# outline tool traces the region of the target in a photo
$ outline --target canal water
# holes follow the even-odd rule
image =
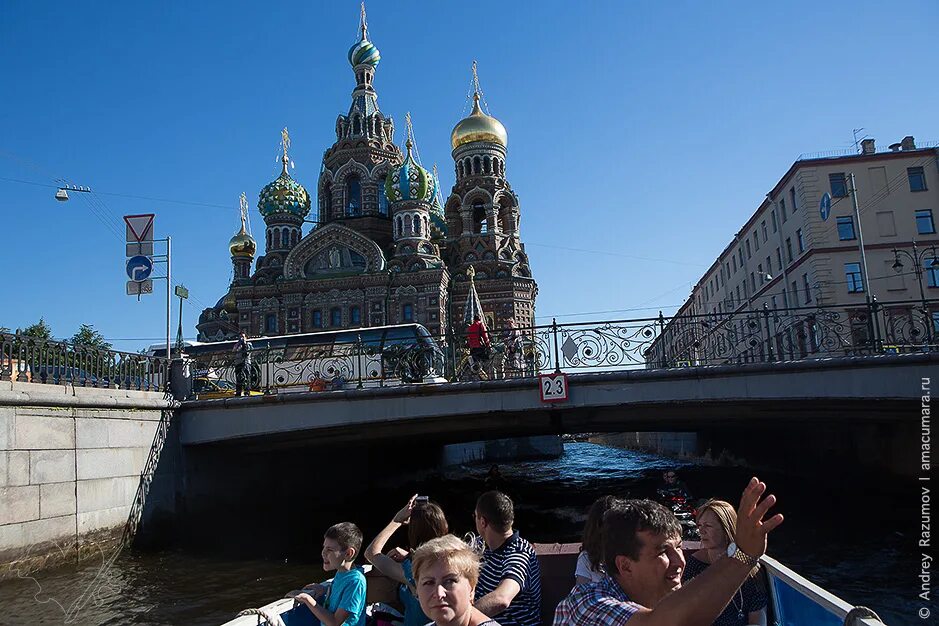
[[[428,495],[442,504],[454,532],[471,531],[474,498],[485,489],[488,466],[466,466],[443,471],[373,472],[376,476],[344,494],[317,481],[298,481],[292,498],[245,502],[256,513],[232,521],[188,528],[159,548],[125,550],[117,555],[101,554],[27,578],[0,583],[0,624],[221,624],[244,608],[260,606],[299,586],[324,577],[318,565],[322,533],[331,523],[349,520],[360,524],[368,542],[413,492]],[[786,515],[786,523],[770,537],[769,554],[849,602],[872,607],[891,626],[922,623],[915,615],[918,566],[916,549],[919,491],[915,483],[861,481],[848,472],[835,469],[813,480],[768,474],[761,475],[780,499],[777,509]],[[652,497],[662,471],[675,467],[695,498],[720,497],[735,502],[750,475],[747,469],[679,462],[652,455],[585,443],[567,443],[560,459],[501,465],[502,487],[516,501],[516,528],[533,542],[577,542],[588,506],[596,497],[608,493],[626,497]]]

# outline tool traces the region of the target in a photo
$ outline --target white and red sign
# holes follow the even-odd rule
[[[541,401],[546,403],[561,402],[567,401],[569,398],[568,378],[566,374],[559,372],[548,374],[539,374],[539,384]]]
[[[127,215],[123,217],[126,224],[126,239],[127,245],[126,255],[130,257],[138,255],[149,256],[153,256],[153,232],[155,214],[142,214],[138,215]]]

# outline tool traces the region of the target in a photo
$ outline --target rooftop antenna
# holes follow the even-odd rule
[[[857,128],[853,130],[855,151],[859,154],[861,153],[861,149],[859,144],[863,139],[868,138],[866,134],[859,139],[858,136],[859,133],[865,130],[864,128]]]

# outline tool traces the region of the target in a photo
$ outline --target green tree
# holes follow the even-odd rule
[[[42,316],[38,322],[29,326],[24,329],[18,329],[17,332],[29,337],[45,340],[52,340],[52,329],[45,321]]]
[[[104,337],[100,332],[96,331],[92,325],[86,324],[81,324],[77,332],[69,340],[71,344],[91,347],[109,351],[112,347],[112,343],[106,341]]]

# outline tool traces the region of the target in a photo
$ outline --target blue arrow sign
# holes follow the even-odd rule
[[[830,214],[831,208],[831,198],[830,194],[826,192],[822,197],[820,203],[819,208],[819,212],[822,220],[825,221],[827,220]]]
[[[127,275],[131,280],[139,282],[145,281],[151,275],[153,268],[153,260],[147,256],[137,255],[128,259],[126,265],[126,271]]]

